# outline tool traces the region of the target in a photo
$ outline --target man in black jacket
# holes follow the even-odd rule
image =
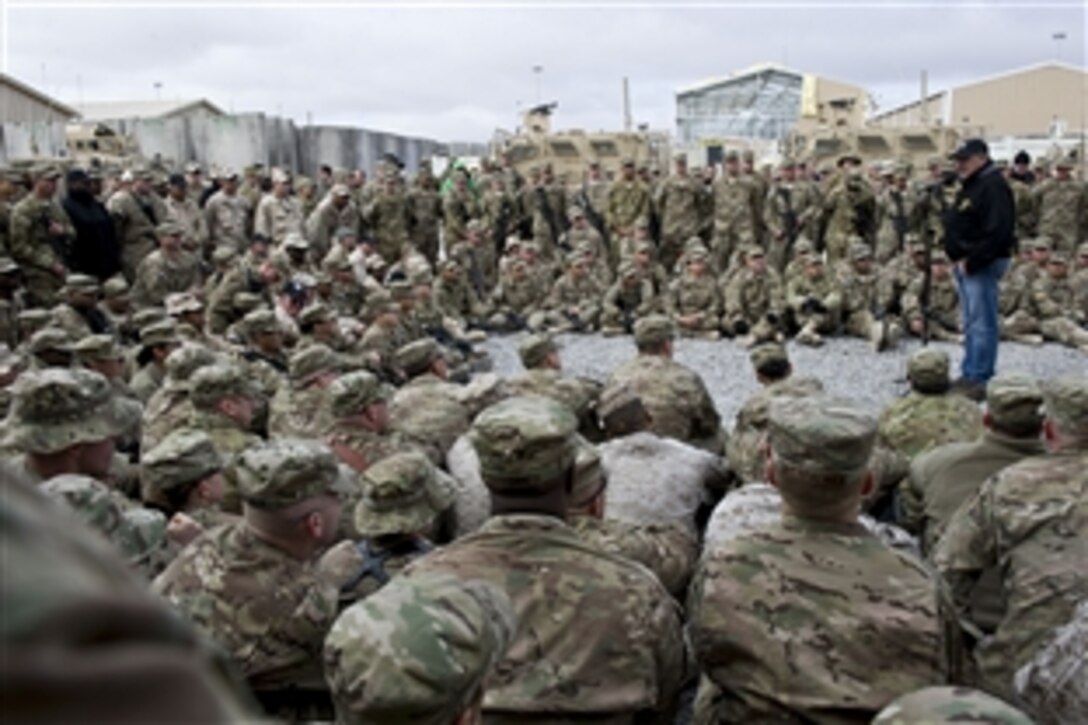
[[[113,221],[105,207],[92,193],[90,179],[84,170],[76,168],[69,171],[66,179],[67,195],[63,201],[63,206],[76,230],[76,237],[71,247],[70,257],[66,261],[70,271],[86,274],[103,281],[121,271],[120,250]]]
[[[963,142],[950,156],[956,161],[961,187],[954,202],[943,215],[945,251],[956,266],[955,272],[964,324],[964,354],[960,378],[953,387],[979,401],[984,397],[986,382],[994,375],[998,349],[998,284],[1008,268],[1015,245],[1015,206],[1012,192],[999,170],[991,161],[986,143],[974,137]]]

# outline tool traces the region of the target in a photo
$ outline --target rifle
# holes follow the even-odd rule
[[[902,192],[894,190],[891,193],[895,209],[895,213],[893,217],[893,225],[897,240],[897,253],[902,252],[905,245],[905,238],[907,221],[903,204]]]
[[[551,232],[553,243],[558,245],[560,234],[560,230],[545,189],[543,186],[537,186],[534,191],[538,198],[540,209]]]
[[[578,197],[587,219],[590,223],[598,232],[601,236],[606,252],[611,249],[610,235],[605,221],[592,204],[584,186],[583,186],[579,193]]]
[[[580,333],[585,332],[585,326],[581,319],[576,315],[568,311],[562,311],[561,313],[564,318],[571,324],[574,331]]]
[[[501,257],[505,249],[505,243],[508,223],[512,205],[510,199],[505,196],[503,196],[499,214],[493,232],[493,242],[497,255]]]

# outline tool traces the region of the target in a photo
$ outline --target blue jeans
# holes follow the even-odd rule
[[[964,356],[961,368],[962,377],[972,382],[984,384],[994,375],[996,365],[1000,332],[998,322],[998,284],[1009,267],[1010,258],[995,260],[985,268],[967,276],[957,265],[955,274],[963,320],[964,342]]]

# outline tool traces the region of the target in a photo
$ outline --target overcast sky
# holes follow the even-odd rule
[[[690,2],[681,7],[665,3],[453,3],[307,3],[114,1],[92,9],[83,4],[0,0],[7,3],[0,61],[6,71],[66,102],[155,99],[157,82],[163,98],[206,97],[228,111],[262,111],[320,124],[359,126],[438,139],[486,141],[496,128],[514,128],[519,108],[538,101],[534,66],[539,66],[540,101],[558,101],[557,127],[617,129],[621,123],[621,78],[630,78],[634,119],[655,128],[674,130],[676,88],[763,62],[773,62],[866,87],[882,109],[918,97],[920,69],[928,69],[931,91],[1005,70],[1058,58],[1083,67],[1085,60],[1085,10],[1082,2],[865,2]]]

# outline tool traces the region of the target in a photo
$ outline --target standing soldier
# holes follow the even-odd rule
[[[1078,244],[1088,212],[1088,191],[1083,183],[1074,178],[1071,173],[1076,164],[1073,158],[1066,156],[1055,163],[1056,171],[1054,176],[1036,187],[1035,194],[1038,211],[1038,233],[1052,239],[1056,250],[1069,254],[1073,253]]]
[[[10,236],[11,255],[21,271],[30,306],[50,307],[55,303],[57,293],[64,284],[66,273],[65,262],[67,243],[75,234],[71,221],[55,197],[57,180],[60,176],[60,168],[48,164],[36,170],[32,192],[15,205],[11,213]]]
[[[730,151],[725,156],[722,175],[713,185],[714,231],[711,252],[716,255],[717,269],[724,271],[730,268],[735,252],[742,247],[754,244],[756,240],[756,214],[758,206],[756,199],[756,186],[741,173],[739,154],[735,151]]]
[[[839,160],[839,177],[833,181],[824,203],[824,212],[827,218],[827,226],[824,241],[829,263],[835,263],[847,257],[850,238],[858,236],[871,246],[875,234],[876,212],[876,200],[870,185],[863,175],[859,157],[847,156]]]
[[[609,206],[610,183],[604,174],[598,161],[594,160],[590,162],[585,180],[578,193],[574,194],[570,200],[571,205],[582,207],[590,223],[604,238],[608,232],[608,223],[606,217]]]
[[[218,179],[220,187],[207,201],[204,210],[210,241],[216,248],[226,247],[240,254],[248,247],[247,232],[249,224],[249,208],[244,197],[238,193],[239,179],[237,172],[224,170],[219,173]]]
[[[634,235],[634,228],[639,221],[649,223],[651,201],[648,188],[635,177],[635,164],[633,159],[627,158],[622,161],[622,177],[611,185],[608,198],[607,219],[612,245],[610,252],[610,262],[614,269],[619,263],[621,257],[619,243],[623,238]]]
[[[755,168],[755,155],[752,149],[745,149],[742,153],[742,171],[744,175],[751,183],[754,188],[755,196],[755,221],[756,239],[764,248],[766,244],[764,222],[764,206],[769,189],[769,181],[766,175]]]
[[[125,174],[131,174],[131,187],[121,189],[108,198],[107,207],[114,221],[122,250],[121,255],[124,275],[130,283],[135,279],[136,270],[142,260],[156,248],[155,228],[167,219],[168,211],[162,200],[152,189],[153,175],[149,169],[139,168]]]
[[[168,180],[168,192],[165,202],[167,218],[181,229],[183,246],[188,250],[202,257],[210,256],[212,249],[210,245],[207,224],[203,213],[191,194],[187,193],[186,178],[180,174],[172,174]]]
[[[408,193],[409,211],[413,223],[412,230],[412,241],[417,250],[428,260],[432,267],[437,263],[439,246],[439,228],[442,215],[442,200],[429,163],[421,163],[412,188]]]
[[[303,221],[302,208],[298,199],[291,195],[291,177],[285,170],[274,168],[271,175],[272,189],[262,197],[256,208],[254,223],[254,232],[271,240],[274,245],[279,246],[291,232],[302,234]]]
[[[306,220],[306,234],[311,246],[311,257],[314,263],[320,265],[330,250],[334,236],[341,229],[348,229],[357,233],[359,222],[359,213],[351,197],[350,191],[345,184],[335,184]]]
[[[907,177],[905,169],[895,164],[888,164],[882,172],[887,184],[881,192],[877,201],[880,212],[880,223],[876,233],[876,261],[881,264],[886,263],[904,250],[906,243],[906,236],[911,230],[911,222],[915,218],[913,198],[907,184]]]
[[[769,266],[777,272],[783,272],[790,257],[794,242],[801,236],[813,217],[817,215],[819,208],[811,185],[797,179],[797,162],[788,158],[782,161],[779,168],[779,177],[771,186],[764,203],[764,224],[766,231],[766,248]]]
[[[392,171],[388,171],[381,181],[381,189],[364,211],[364,217],[375,238],[377,251],[387,265],[392,265],[400,259],[404,246],[409,243],[409,205],[407,197],[400,185],[399,176]]]
[[[460,241],[464,241],[466,234],[466,227],[471,220],[481,218],[482,210],[473,190],[469,188],[467,171],[459,168],[454,174],[454,184],[447,192],[443,204],[444,226],[444,243],[447,251]]]
[[[701,182],[689,175],[686,155],[680,153],[675,160],[676,173],[663,182],[658,212],[661,219],[661,243],[659,259],[668,272],[672,272],[683,247],[687,240],[697,235],[702,223],[701,213],[705,206],[702,199],[706,192]]]

